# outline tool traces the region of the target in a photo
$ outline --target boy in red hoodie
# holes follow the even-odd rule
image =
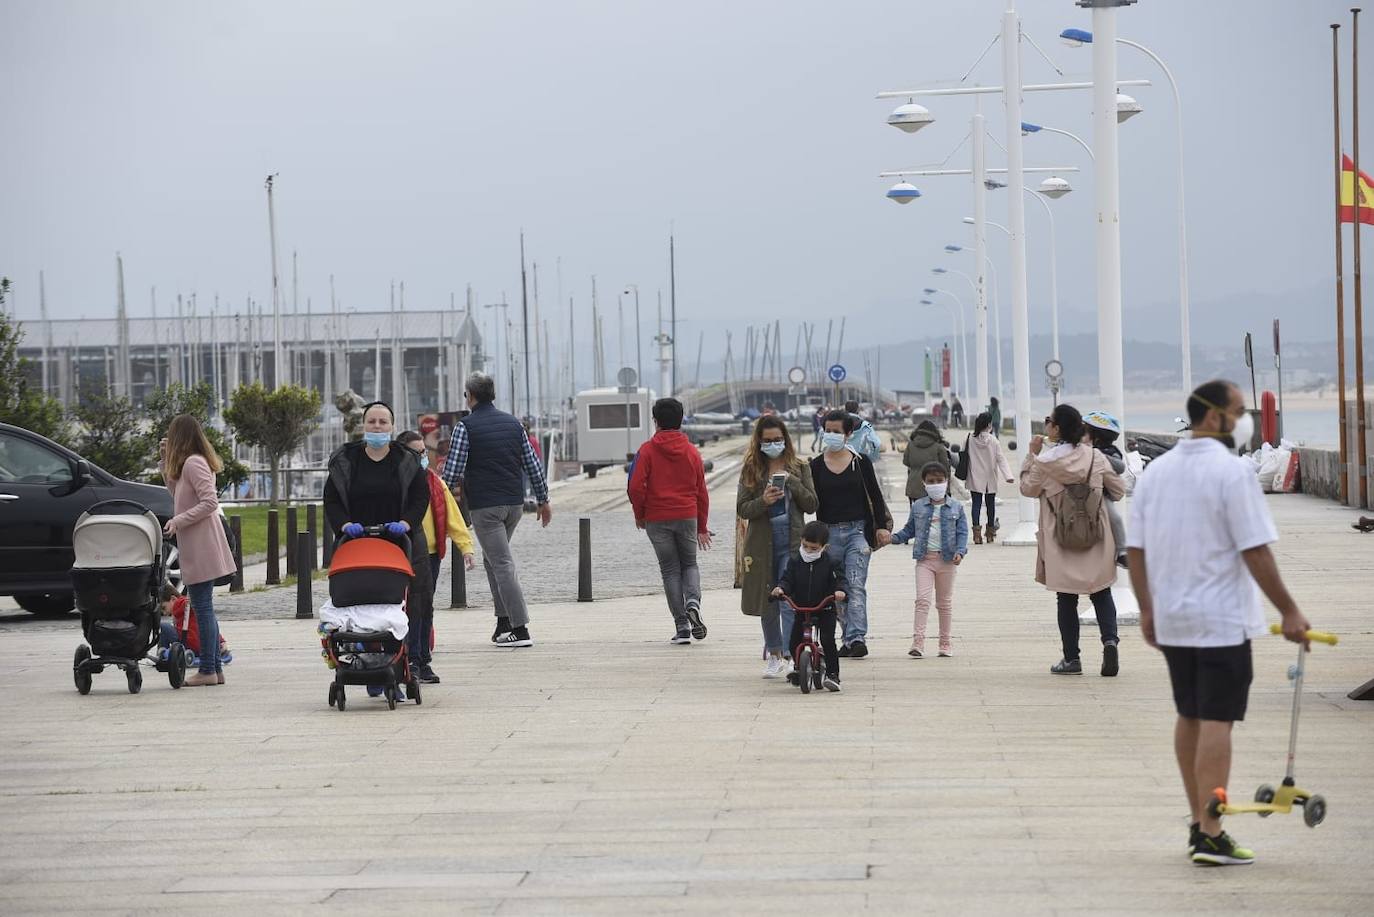
[[[681,430],[684,411],[682,403],[673,397],[656,400],[652,410],[657,432],[638,451],[629,485],[629,497],[638,527],[645,529],[658,559],[668,605],[676,627],[671,643],[681,645],[706,638],[708,632],[700,614],[701,582],[696,551],[710,549],[711,539],[708,530],[709,500],[700,453]]]

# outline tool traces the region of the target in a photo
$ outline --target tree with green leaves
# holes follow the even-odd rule
[[[80,404],[72,413],[79,426],[71,447],[84,458],[119,478],[132,479],[144,475],[155,456],[149,440],[140,430],[140,414],[128,398],[110,394],[101,386],[89,386],[83,392]]]
[[[322,399],[318,392],[295,385],[284,385],[270,391],[259,380],[249,384],[241,385],[232,393],[229,407],[223,415],[241,443],[262,448],[268,460],[270,471],[270,503],[276,505],[279,493],[280,460],[300,447],[318,426]]]
[[[3,307],[11,286],[8,278],[0,278],[0,422],[14,424],[64,444],[68,441],[70,430],[65,413],[60,402],[32,385],[28,360],[19,359],[17,351],[24,334]]]
[[[180,383],[174,383],[149,395],[144,403],[144,413],[149,423],[147,434],[148,448],[151,454],[156,454],[157,444],[165,437],[172,420],[180,414],[189,414],[199,421],[211,445],[224,463],[224,469],[216,475],[217,488],[222,492],[228,487],[237,486],[249,478],[249,470],[246,464],[235,460],[232,445],[221,432],[211,424],[214,404],[214,390],[207,381],[186,387]],[[155,482],[162,483],[159,473],[153,477]]]

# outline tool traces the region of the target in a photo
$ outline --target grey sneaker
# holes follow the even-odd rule
[[[513,629],[496,637],[492,642],[499,647],[530,647],[534,645],[526,627],[522,626]]]
[[[1081,659],[1075,659],[1073,660],[1062,660],[1051,667],[1050,671],[1054,674],[1082,674],[1083,671],[1082,666]]]
[[[691,628],[691,636],[698,640],[702,640],[706,638],[707,634],[707,628],[701,617],[699,605],[694,602],[686,605],[686,612]]]
[[[826,674],[823,679],[823,686],[829,691],[837,693],[841,692],[842,688],[838,677]]]
[[[691,643],[692,636],[690,630],[686,629],[678,629],[669,642],[674,645],[686,645]]]

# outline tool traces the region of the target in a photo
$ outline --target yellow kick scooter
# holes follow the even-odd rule
[[[1286,774],[1278,789],[1268,784],[1263,784],[1256,790],[1253,804],[1234,805],[1229,803],[1225,787],[1217,787],[1208,806],[1208,814],[1214,818],[1226,815],[1253,813],[1266,817],[1276,812],[1289,813],[1295,804],[1302,807],[1304,822],[1313,829],[1325,819],[1326,803],[1323,797],[1295,786],[1294,767],[1297,733],[1301,702],[1306,646],[1299,646],[1297,663],[1288,670],[1288,678],[1294,682],[1294,691]],[[1307,640],[1333,646],[1338,643],[1338,637],[1332,634],[1308,630],[1305,635]],[[1269,629],[1274,634],[1282,634],[1282,628],[1276,624]]]

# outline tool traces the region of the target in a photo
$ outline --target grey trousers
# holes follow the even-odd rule
[[[527,626],[529,616],[510,547],[510,541],[522,516],[522,505],[514,505],[471,509],[472,528],[482,550],[483,562],[493,600],[496,618],[508,618],[512,628]]]
[[[675,623],[680,630],[690,626],[685,608],[690,604],[700,607],[701,595],[701,580],[697,557],[697,519],[690,519],[645,523],[645,530],[657,556],[669,609]]]

